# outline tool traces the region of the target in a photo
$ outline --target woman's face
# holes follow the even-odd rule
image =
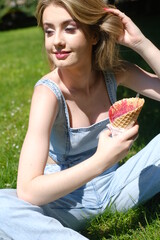
[[[45,46],[50,58],[54,63],[57,67],[61,68],[76,67],[81,67],[85,66],[89,63],[91,66],[92,52],[92,46],[97,43],[95,37],[89,35],[84,33],[84,26],[73,19],[70,14],[66,10],[66,9],[62,7],[57,5],[51,4],[44,10],[43,17],[43,26],[45,34]]]

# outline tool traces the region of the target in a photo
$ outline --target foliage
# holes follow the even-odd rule
[[[39,0],[33,0],[35,1],[29,0],[25,0],[23,4],[18,4],[18,1],[14,0],[16,1],[7,0],[9,1],[3,0],[1,0],[0,5],[0,22],[2,22],[4,17],[8,15],[13,12],[17,13],[20,12],[24,13],[26,16],[30,17],[34,17],[35,15],[36,6],[38,1]]]
[[[34,16],[35,15],[35,11],[37,4],[38,0],[33,0],[35,1],[31,0],[27,0],[25,4],[21,6],[21,10],[22,10],[27,14],[30,16]]]

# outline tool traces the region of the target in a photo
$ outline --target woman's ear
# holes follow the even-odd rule
[[[98,43],[99,39],[99,38],[98,34],[94,32],[92,35],[92,44],[95,45]]]

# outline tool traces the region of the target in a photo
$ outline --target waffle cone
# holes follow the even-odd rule
[[[109,115],[110,123],[111,123],[113,127],[125,129],[126,128],[128,128],[134,125],[134,124],[137,120],[140,113],[145,102],[143,98],[127,98],[116,102],[110,107],[109,111]]]

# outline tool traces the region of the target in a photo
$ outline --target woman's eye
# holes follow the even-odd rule
[[[71,32],[71,33],[76,31],[77,28],[74,26],[67,26],[65,29],[66,32]]]
[[[49,36],[54,34],[54,31],[51,29],[44,29],[45,34]]]

